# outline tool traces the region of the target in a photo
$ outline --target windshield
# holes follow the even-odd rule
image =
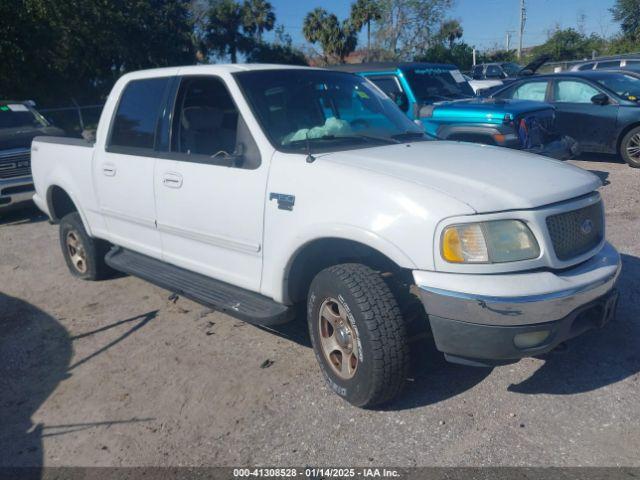
[[[407,118],[389,98],[364,79],[353,74],[318,70],[290,69],[241,72],[235,75],[262,127],[276,148],[287,151],[303,151],[310,147],[315,151],[327,151],[396,143],[406,140],[422,140],[427,138],[422,129]]]
[[[522,66],[516,63],[512,62],[502,63],[502,68],[505,73],[510,77],[515,76],[522,70]]]
[[[598,83],[603,85],[617,94],[621,97],[629,100],[636,101],[640,98],[640,79],[631,75],[621,74],[612,74],[597,78]]]
[[[45,119],[39,114],[25,105],[18,103],[13,104],[0,104],[0,128],[5,129],[25,127],[34,127],[38,128],[48,125]]]
[[[457,69],[444,68],[440,67],[419,67],[404,70],[405,76],[416,98],[422,103],[432,103],[438,101],[467,98],[472,97],[474,93],[472,88]]]

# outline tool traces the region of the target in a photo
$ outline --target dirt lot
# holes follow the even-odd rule
[[[169,293],[135,278],[123,277],[97,283],[74,280],[67,272],[58,245],[57,229],[35,211],[16,212],[0,221],[0,465],[173,465],[359,465],[413,466],[418,465],[640,465],[640,378],[640,172],[608,158],[599,162],[592,159],[573,162],[598,174],[606,184],[601,190],[606,203],[608,238],[624,254],[619,318],[601,331],[591,332],[571,342],[566,350],[493,370],[447,365],[428,340],[416,346],[411,382],[402,400],[384,411],[364,411],[352,407],[325,388],[302,322],[287,325],[276,332],[256,328],[183,299],[171,303]]]

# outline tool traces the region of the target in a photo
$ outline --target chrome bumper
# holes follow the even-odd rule
[[[613,246],[606,243],[600,252],[589,260],[571,269],[559,272],[533,272],[509,274],[471,275],[415,271],[414,278],[427,313],[441,318],[486,325],[517,326],[549,322],[562,319],[578,308],[604,295],[613,288],[621,269],[620,256]],[[455,283],[460,289],[450,289]]]
[[[5,179],[0,180],[0,209],[7,208],[20,203],[26,202],[31,200],[34,194],[33,178],[30,176],[24,176],[26,177],[21,177]],[[21,187],[25,187],[23,191],[14,192],[14,189],[23,190]]]

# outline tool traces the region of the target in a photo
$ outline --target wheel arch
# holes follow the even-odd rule
[[[66,215],[73,212],[78,212],[83,223],[85,229],[90,236],[91,234],[91,230],[87,221],[85,214],[79,206],[78,202],[74,199],[74,195],[67,189],[56,183],[50,185],[46,193],[46,202],[51,221],[55,224],[59,223],[62,218]]]
[[[615,150],[616,150],[616,154],[621,155],[621,147],[622,141],[628,132],[637,127],[640,127],[640,122],[636,122],[628,125],[624,127],[624,129],[620,132],[616,141]]]
[[[361,263],[377,270],[396,273],[410,273],[411,269],[404,259],[398,258],[392,258],[378,249],[356,240],[338,237],[324,237],[311,240],[300,246],[291,257],[285,268],[283,283],[283,296],[286,303],[295,303],[303,301],[306,297],[308,289],[313,279],[321,270],[340,263]]]

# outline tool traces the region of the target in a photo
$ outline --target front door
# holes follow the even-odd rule
[[[180,81],[173,110],[169,151],[161,155],[156,164],[155,181],[157,221],[162,243],[163,258],[169,263],[256,291],[261,283],[263,215],[268,171],[255,142],[224,81],[217,76],[183,76]]]
[[[611,153],[615,151],[616,125],[619,106],[615,103],[610,103],[603,105],[592,103],[591,98],[602,92],[589,83],[575,79],[564,79],[554,81],[552,97],[553,104],[556,108],[556,127],[557,131],[570,136],[579,142],[580,148],[587,151]]]
[[[115,244],[157,258],[161,256],[160,237],[155,224],[154,172],[156,151],[156,133],[158,120],[160,116],[166,91],[172,77],[132,80],[124,86],[112,122],[111,129],[103,146],[97,148],[93,162],[93,175],[97,196],[99,213],[104,216],[109,235],[109,240]]]

